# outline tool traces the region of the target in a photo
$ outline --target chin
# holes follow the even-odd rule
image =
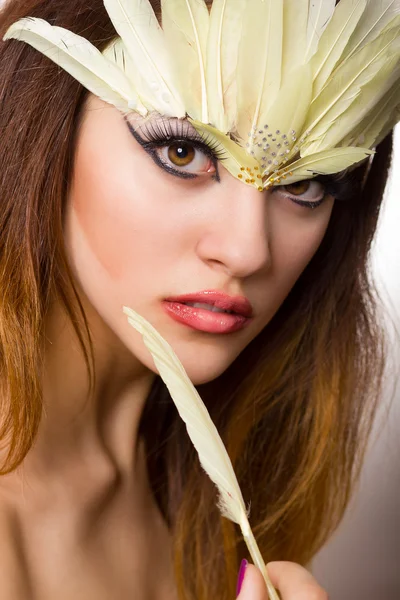
[[[206,359],[201,362],[200,361],[192,362],[183,362],[183,365],[190,379],[195,386],[208,383],[216,379],[224,373],[233,361],[217,361],[219,360],[211,361],[209,356],[207,361]]]

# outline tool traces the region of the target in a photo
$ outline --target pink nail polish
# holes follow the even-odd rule
[[[236,595],[237,597],[240,593],[244,579],[247,565],[248,565],[248,561],[244,559],[243,559],[240,567],[238,576],[237,587]]]

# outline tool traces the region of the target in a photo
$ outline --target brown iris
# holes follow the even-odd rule
[[[298,195],[299,196],[305,194],[310,189],[311,183],[310,181],[301,181],[290,185],[286,185],[285,188],[288,192],[294,195]]]
[[[190,145],[183,142],[176,142],[171,144],[168,148],[168,157],[171,162],[176,166],[183,167],[189,165],[193,160],[195,156],[195,149]]]

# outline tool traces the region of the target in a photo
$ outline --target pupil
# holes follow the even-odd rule
[[[195,156],[195,150],[190,144],[176,143],[170,145],[168,151],[168,157],[174,165],[183,167],[188,165],[194,160]]]
[[[291,185],[287,186],[287,189],[296,195],[300,195],[306,193],[309,189],[311,185],[309,181],[304,181],[302,182],[298,182]]]
[[[185,158],[188,154],[188,150],[182,147],[177,147],[176,150],[176,152],[178,156],[180,159]]]

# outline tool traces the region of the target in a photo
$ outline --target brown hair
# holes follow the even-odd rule
[[[368,257],[390,164],[392,139],[390,135],[379,147],[364,185],[349,202],[336,202],[326,236],[317,253],[270,324],[217,380],[198,387],[228,448],[245,498],[251,502],[251,522],[265,560],[279,559],[307,563],[339,523],[356,482],[379,395],[383,360],[382,344],[368,273]],[[12,470],[22,461],[32,444],[42,415],[40,376],[42,361],[41,340],[44,321],[51,297],[58,297],[74,325],[93,382],[90,335],[65,254],[62,223],[71,170],[76,122],[86,93],[76,81],[41,54],[21,42],[0,43],[0,305],[1,438],[8,452],[2,473]],[[155,494],[174,538],[176,577],[181,599],[233,598],[238,561],[248,555],[237,527],[220,516],[215,505],[216,490],[200,467],[184,426],[158,377],[148,399],[140,428],[147,441],[149,468]],[[100,0],[13,0],[0,13],[0,37],[13,22],[24,16],[40,17],[82,35],[102,50],[116,34]],[[354,179],[360,183],[365,175],[365,166],[355,170]]]

